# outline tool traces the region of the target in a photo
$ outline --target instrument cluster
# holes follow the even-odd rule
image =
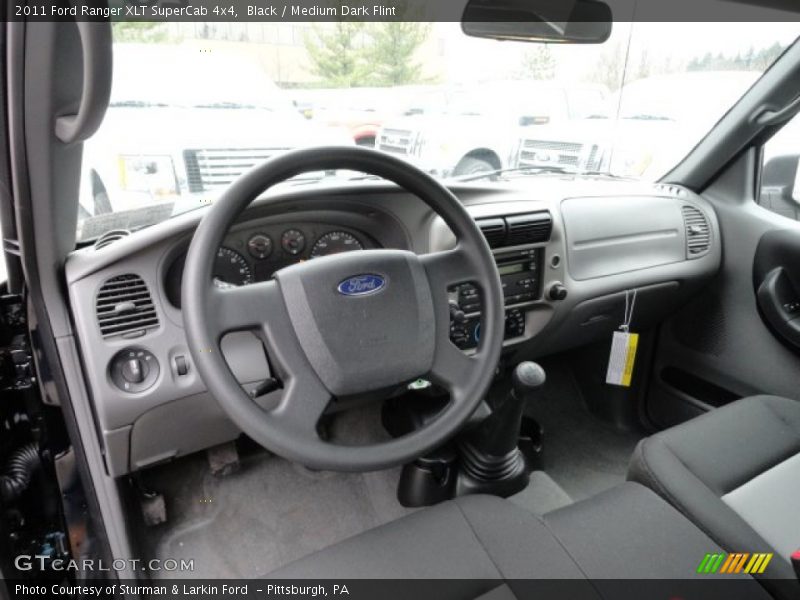
[[[213,273],[215,284],[222,287],[239,286],[270,279],[275,272],[289,265],[327,255],[380,247],[371,237],[357,230],[337,225],[304,223],[285,225],[276,224],[241,229],[231,232],[224,240],[217,252]],[[167,298],[173,306],[180,307],[180,289],[186,255],[185,250],[173,262],[168,269],[164,284]]]

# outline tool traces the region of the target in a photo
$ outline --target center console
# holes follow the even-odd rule
[[[526,248],[499,252],[495,250],[495,259],[501,280],[506,308],[505,329],[505,338],[509,339],[522,336],[525,330],[525,308],[533,302],[540,299],[542,294],[542,284],[540,275],[542,268],[543,248]],[[470,349],[476,347],[480,338],[481,299],[479,290],[471,283],[464,283],[448,289],[450,304],[463,314],[463,318],[452,318],[450,326],[450,338],[456,346],[462,349]]]

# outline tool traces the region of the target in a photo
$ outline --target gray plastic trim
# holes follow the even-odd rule
[[[549,209],[554,221],[550,242],[534,245],[544,250],[542,278],[544,291],[556,281],[565,283],[570,293],[565,301],[540,300],[526,304],[525,335],[503,343],[507,351],[533,358],[600,338],[618,325],[611,317],[583,326],[584,302],[601,297],[600,313],[614,314],[625,289],[671,284],[641,296],[639,310],[651,320],[665,317],[718,271],[721,256],[720,237],[714,211],[708,203],[684,189],[629,182],[536,177],[505,184],[452,186],[474,218]],[[197,379],[176,380],[171,369],[165,369],[160,382],[151,390],[133,399],[110,387],[105,373],[108,359],[127,342],[99,339],[92,301],[98,286],[109,277],[132,271],[142,276],[152,291],[161,323],[159,329],[129,343],[143,345],[157,354],[162,365],[171,364],[176,354],[187,350],[181,311],[167,302],[162,283],[170,264],[186,247],[191,233],[206,209],[202,209],[147,228],[100,250],[86,248],[72,253],[66,264],[69,292],[82,355],[100,429],[106,441],[108,471],[120,476],[131,464],[147,464],[161,452],[170,452],[176,447],[208,447],[216,440],[177,427],[175,435],[193,439],[178,439],[157,448],[149,443],[136,444],[144,450],[128,457],[128,449],[110,439],[128,428],[138,428],[137,437],[145,441],[147,419],[137,425],[137,421],[158,408],[186,398],[199,398],[206,389]],[[619,207],[630,203],[645,209],[651,200],[659,205],[676,207],[677,215],[684,204],[698,207],[711,221],[713,244],[708,254],[691,261],[684,260],[585,280],[576,280],[567,271],[567,236],[560,206],[567,197],[596,205],[600,222],[624,221]],[[259,201],[254,202],[237,227],[252,227],[263,223],[334,222],[361,230],[385,247],[408,249],[420,254],[452,248],[455,240],[449,228],[418,199],[395,186],[378,182],[363,182],[350,186],[304,188],[270,192],[281,200],[268,209]],[[247,349],[235,353],[245,357]]]
[[[55,135],[62,143],[72,143],[86,140],[98,129],[102,121],[110,99],[112,80],[112,31],[110,22],[98,22],[76,21],[82,49],[83,80],[82,93],[77,115],[63,115],[56,118],[55,125]]]
[[[686,237],[684,232],[681,205],[670,198],[654,198],[621,197],[617,198],[572,198],[564,200],[561,205],[566,235],[568,267],[570,275],[578,281],[644,269],[684,261],[686,253]]]

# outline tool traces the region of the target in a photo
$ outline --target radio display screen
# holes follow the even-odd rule
[[[527,263],[516,263],[512,264],[498,265],[498,271],[501,276],[524,272],[527,269],[528,265]]]

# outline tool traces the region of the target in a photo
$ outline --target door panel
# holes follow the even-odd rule
[[[714,282],[662,325],[654,362],[653,383],[647,397],[647,414],[656,426],[666,427],[743,396],[761,393],[768,393],[800,399],[800,355],[768,321],[760,306],[757,290],[775,268],[784,268],[779,280],[800,287],[800,224],[758,206],[755,201],[756,151],[749,151],[737,161],[702,195],[714,205],[719,220],[723,247],[723,264]],[[776,298],[790,297],[789,288],[782,287]]]
[[[790,346],[794,351],[800,351],[800,235],[794,230],[768,231],[761,239],[756,251],[753,273],[758,305],[763,319],[768,327],[778,339]]]

